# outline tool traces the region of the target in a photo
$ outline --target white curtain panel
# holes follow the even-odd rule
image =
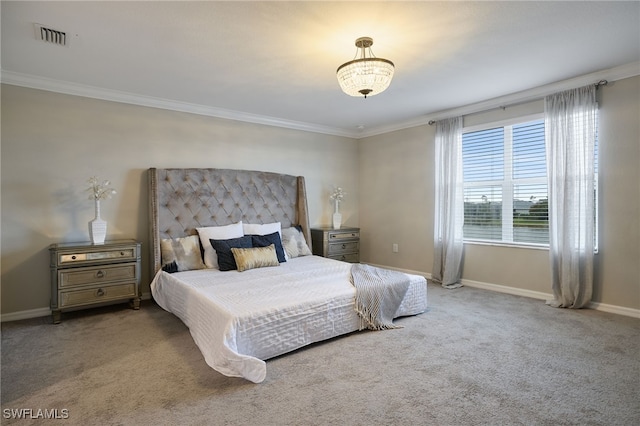
[[[435,142],[435,200],[434,229],[434,262],[432,276],[433,280],[440,283],[443,287],[450,288],[460,287],[461,271],[463,251],[463,233],[464,215],[462,161],[462,117],[456,117],[437,122]]]
[[[593,265],[595,240],[594,231],[595,178],[594,173],[594,152],[596,133],[596,116],[597,112],[596,89],[594,85],[588,86],[551,95],[545,98],[545,125],[548,177],[550,245],[550,254],[554,300],[546,302],[553,307],[580,308],[585,306],[591,301],[593,282]]]

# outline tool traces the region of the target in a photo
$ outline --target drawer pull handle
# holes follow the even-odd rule
[[[342,249],[346,249],[346,245],[344,244],[342,244]]]
[[[125,252],[121,251],[120,254],[121,256],[125,256]]]
[[[96,295],[99,297],[104,296],[105,294],[104,290],[101,288],[100,288],[96,291]]]
[[[76,258],[76,256],[74,255],[70,257],[72,258],[70,259],[75,260]]]
[[[100,270],[99,269],[96,273],[96,277],[99,278],[104,278],[105,276],[105,275],[104,271]]]

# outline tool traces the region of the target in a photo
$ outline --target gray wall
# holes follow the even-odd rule
[[[93,206],[84,191],[87,178],[94,174],[112,181],[119,194],[102,204],[102,215],[109,223],[108,238],[135,238],[148,243],[146,171],[149,167],[217,167],[273,171],[306,176],[311,225],[329,224],[332,209],[328,196],[334,184],[342,185],[349,194],[341,207],[346,225],[362,227],[362,261],[429,274],[433,266],[433,183],[434,127],[426,125],[357,140],[78,97],[2,84],[1,207],[1,311],[3,315],[28,311],[44,312],[49,304],[48,245],[55,242],[88,240],[87,224],[93,217]],[[640,310],[640,104],[640,76],[612,83],[600,92],[600,251],[596,257],[595,302]],[[507,287],[533,294],[550,294],[548,251],[466,244],[463,277],[466,281]],[[542,109],[540,101],[525,105],[465,117],[465,125],[493,121]],[[148,252],[143,249],[143,292],[148,292]],[[392,253],[392,243],[399,244],[399,253]]]
[[[143,242],[143,292],[149,292],[148,262],[147,189],[146,170],[151,167],[213,167],[270,171],[306,176],[311,225],[329,224],[333,209],[329,197],[335,183],[345,187],[349,194],[340,208],[346,225],[357,226],[358,172],[357,141],[352,139],[245,123],[202,116],[65,95],[2,84],[1,193],[2,197],[1,240],[1,311],[3,315],[15,312],[47,309],[50,300],[48,246],[55,242],[88,240],[88,222],[94,218],[94,208],[85,191],[87,178],[94,175],[111,180],[118,194],[101,204],[102,216],[108,223],[108,238],[134,238]]]
[[[376,264],[430,273],[433,260],[434,147],[435,127],[427,125],[363,139],[359,144],[360,184],[360,224],[363,229],[363,259]],[[640,76],[611,83],[599,90],[600,114],[600,191],[599,252],[596,256],[595,286],[593,300],[603,304],[640,310]],[[549,257],[548,250],[466,244],[462,278],[472,284],[506,286],[518,293],[540,296],[551,294]],[[465,125],[486,123],[543,111],[543,102],[533,102],[465,117]],[[392,243],[399,243],[399,253],[392,253]]]

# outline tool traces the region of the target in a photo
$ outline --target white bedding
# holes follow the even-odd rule
[[[292,259],[275,267],[254,269],[242,272],[207,269],[174,273],[158,272],[151,284],[151,291],[156,302],[164,309],[178,316],[188,327],[207,364],[224,375],[245,378],[258,384],[266,378],[266,360],[309,344],[358,330],[359,320],[354,308],[355,289],[350,282],[350,264],[317,256],[305,256]],[[411,284],[395,317],[422,313],[427,307],[426,281],[424,277],[407,274],[411,279]]]

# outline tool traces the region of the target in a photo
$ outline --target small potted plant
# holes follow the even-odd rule
[[[87,190],[90,194],[89,199],[94,201],[95,205],[95,219],[89,222],[89,231],[92,244],[104,244],[106,236],[107,224],[101,217],[100,205],[100,201],[106,199],[111,198],[112,195],[116,194],[116,190],[112,188],[109,180],[100,181],[97,177],[93,176],[88,179],[89,186]]]
[[[340,229],[342,221],[342,216],[339,210],[339,204],[344,198],[346,194],[342,187],[334,187],[333,193],[331,194],[330,199],[334,201],[335,209],[333,215],[333,229]]]

